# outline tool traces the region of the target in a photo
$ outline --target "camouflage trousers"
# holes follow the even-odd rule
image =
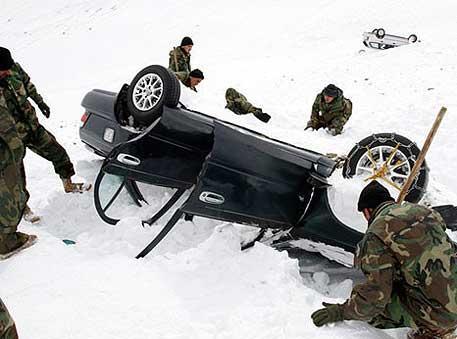
[[[227,104],[228,105],[224,106],[236,114],[241,115],[252,113],[261,112],[261,109],[254,106],[248,101],[244,95],[240,93],[236,90],[232,88],[228,88],[226,91],[225,96]]]
[[[334,119],[326,126],[334,135],[341,134],[344,126],[346,123],[348,119],[347,118],[342,116],[343,117],[338,117]]]
[[[4,236],[16,232],[17,226],[21,220],[24,208],[27,200],[27,196],[23,189],[23,183],[20,168],[20,164],[13,163],[0,172],[0,242],[2,242]]]
[[[0,339],[18,339],[18,335],[16,329],[14,321],[10,315],[6,307],[0,298]]]
[[[335,118],[328,122],[326,122],[322,119],[312,119],[310,125],[313,129],[317,130],[321,128],[325,128],[329,131],[333,133],[331,134],[337,135],[342,133],[344,125],[345,125],[348,119],[344,116],[340,116]]]
[[[384,312],[373,318],[369,323],[373,326],[382,329],[387,329],[407,327],[420,330],[420,332],[426,334],[425,338],[429,337],[432,338],[440,338],[444,334],[454,331],[456,328],[431,328],[414,321],[414,320],[402,304],[398,295],[393,291],[390,303],[385,307]]]
[[[65,149],[59,144],[54,136],[41,125],[39,125],[37,129],[33,130],[28,129],[22,139],[25,147],[30,149],[35,153],[53,163],[55,173],[59,175],[61,179],[69,178],[75,174],[74,167]],[[26,176],[24,167],[22,163],[21,170],[24,189],[28,198],[29,194],[26,188]]]

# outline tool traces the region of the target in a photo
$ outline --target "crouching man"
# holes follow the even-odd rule
[[[310,129],[317,130],[324,127],[328,133],[335,136],[342,133],[343,128],[352,114],[352,102],[343,96],[343,91],[339,88],[332,84],[328,84],[319,95],[318,94],[312,107],[312,111],[310,119],[307,124],[305,130]]]
[[[358,209],[368,221],[368,229],[358,246],[354,264],[360,268],[367,278],[366,282],[356,285],[353,289],[350,297],[344,304],[322,304],[326,307],[313,313],[312,318],[316,326],[347,320],[363,320],[376,327],[385,329],[390,328],[409,327],[413,329],[407,334],[409,339],[456,338],[454,332],[457,326],[457,257],[455,245],[446,234],[446,226],[440,214],[423,206],[406,202],[401,205],[395,203],[387,190],[376,181],[372,181],[361,192],[358,204]]]

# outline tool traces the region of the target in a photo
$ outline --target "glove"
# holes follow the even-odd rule
[[[268,122],[271,118],[272,117],[268,114],[261,111],[259,112],[254,112],[254,116],[260,120],[265,123],[269,123]]]
[[[305,131],[309,129],[313,130],[317,130],[320,128],[318,127],[319,123],[311,120],[310,121],[309,120],[305,129],[304,129]]]
[[[318,327],[320,327],[326,324],[332,323],[339,322],[344,320],[341,305],[337,304],[330,304],[324,302],[322,305],[325,307],[316,311],[311,315],[314,324]]]
[[[38,102],[38,106],[43,115],[47,118],[51,117],[50,116],[50,110],[49,106],[45,103],[44,102],[40,102],[39,104]]]

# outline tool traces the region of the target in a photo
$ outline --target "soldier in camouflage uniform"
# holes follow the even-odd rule
[[[24,181],[22,178],[21,168],[25,150],[24,146],[18,133],[16,127],[16,123],[9,110],[5,99],[2,93],[3,89],[0,86],[0,260],[4,260],[19,250],[29,247],[36,241],[36,236],[17,232],[17,228],[24,210],[28,196],[24,190]]]
[[[191,72],[190,59],[191,57],[190,52],[193,46],[193,40],[189,37],[184,37],[181,42],[180,46],[174,48],[170,51],[169,56],[169,69],[174,72],[184,72],[189,73]]]
[[[352,114],[352,103],[349,99],[344,98],[342,90],[330,83],[320,94],[318,94],[312,107],[312,111],[310,119],[306,126],[305,130],[310,129],[317,130],[324,127],[330,134],[335,135],[341,134],[344,126]]]
[[[350,298],[343,304],[324,304],[325,308],[314,312],[312,316],[314,322],[318,327],[328,323],[346,320],[359,320],[366,321],[379,328],[412,327],[407,338],[455,338],[454,332],[457,325],[457,259],[456,246],[445,233],[446,226],[439,213],[423,206],[406,202],[401,205],[395,203],[386,189],[374,180],[361,193],[357,209],[363,213],[369,224],[366,234],[358,245],[355,263],[367,277],[367,281],[354,287]]]
[[[19,137],[25,146],[44,158],[52,162],[56,173],[61,177],[65,192],[83,192],[91,187],[80,183],[73,183],[70,178],[75,174],[73,166],[64,148],[58,143],[53,135],[49,132],[39,123],[34,108],[28,100],[29,96],[34,101],[45,116],[49,119],[50,110],[36,90],[28,75],[19,64],[14,62],[8,49],[0,47],[0,84],[1,94],[0,98],[6,103],[6,107],[15,122],[15,128]],[[25,174],[23,166],[21,168],[24,190],[25,188]]]
[[[266,123],[272,118],[267,113],[263,113],[261,108],[258,108],[254,106],[248,101],[244,95],[232,88],[228,88],[226,91],[225,96],[227,104],[225,107],[233,112],[238,115],[243,115],[252,113],[255,117],[262,121]]]
[[[18,335],[16,329],[15,323],[1,299],[0,300],[0,339],[18,339]]]
[[[203,73],[198,69],[191,70],[190,59],[190,52],[193,46],[193,40],[189,37],[184,37],[181,42],[180,46],[174,48],[170,51],[169,56],[169,68],[184,85],[197,93],[196,87],[204,78]]]
[[[196,92],[197,92],[196,87],[204,78],[203,72],[199,69],[195,69],[190,72],[176,72],[175,74],[178,79],[187,87]]]

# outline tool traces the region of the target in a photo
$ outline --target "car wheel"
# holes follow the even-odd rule
[[[178,81],[173,73],[164,67],[157,65],[153,65],[145,68],[138,73],[132,81],[129,87],[127,95],[127,107],[137,122],[143,125],[149,125],[157,119],[162,113],[164,105],[171,107],[175,107],[179,104],[180,90],[180,86]]]
[[[413,34],[408,37],[408,41],[409,43],[413,43],[417,42],[418,39],[416,35],[414,34]]]
[[[383,28],[379,28],[376,32],[376,34],[375,32],[377,38],[382,39],[385,35],[385,30]]]
[[[403,136],[393,133],[380,133],[369,136],[362,140],[353,147],[348,156],[343,168],[343,176],[346,178],[351,178],[355,176],[359,176],[367,181],[371,179],[376,179],[383,183],[400,191],[407,179],[418,157],[420,150],[415,143]],[[429,170],[424,160],[420,170],[406,196],[406,200],[412,202],[419,202],[425,193],[428,182],[428,174]]]

